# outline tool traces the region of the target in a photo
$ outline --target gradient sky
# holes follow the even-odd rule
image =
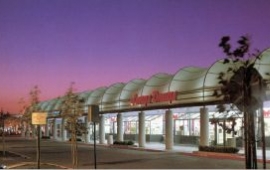
[[[132,0],[0,0],[0,108],[11,113],[18,113],[22,107],[18,104],[20,98],[28,99],[30,90],[37,84],[41,90],[40,99],[45,100],[58,97],[65,93],[71,82],[75,82],[76,92],[95,89],[104,86],[109,86],[118,82],[127,82],[136,78],[149,79],[152,75],[162,72],[173,74],[183,67],[192,66],[208,67],[215,61],[224,57],[223,53],[218,47],[219,39],[225,35],[230,35],[235,42],[242,35],[249,34],[252,39],[252,47],[262,50],[270,47],[270,0],[264,0]]]

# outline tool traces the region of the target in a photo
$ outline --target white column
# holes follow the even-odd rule
[[[123,118],[122,113],[118,113],[117,116],[117,141],[123,141]]]
[[[53,123],[53,139],[56,140],[57,136],[57,131],[56,118],[54,118]]]
[[[30,125],[32,133],[32,136],[30,137],[35,138],[37,137],[37,130],[36,125]]]
[[[172,140],[174,140],[173,135],[173,115],[171,110],[167,110],[165,114],[165,141],[166,149],[168,150],[172,150],[173,148],[174,141]]]
[[[139,147],[145,147],[145,114],[144,112],[140,112],[139,115],[139,139],[138,141]]]
[[[26,125],[26,137],[29,138],[30,138],[30,127],[29,126],[31,125],[27,124]]]
[[[45,126],[45,136],[49,136],[49,122],[47,118],[47,124]]]
[[[200,145],[203,146],[208,146],[209,144],[209,117],[208,108],[202,107],[204,108],[200,108]]]
[[[99,130],[99,143],[101,144],[105,144],[105,120],[104,115],[100,114]]]
[[[85,120],[85,124],[87,131],[87,133],[83,136],[85,137],[85,141],[86,143],[90,143],[90,138],[91,134],[90,129],[90,122],[88,122],[88,119],[86,115]]]
[[[66,121],[63,117],[62,119],[61,126],[61,137],[62,141],[67,141],[67,130],[65,129]]]
[[[27,132],[26,127],[26,123],[24,121],[22,124],[21,136],[24,137],[26,137],[26,130]]]

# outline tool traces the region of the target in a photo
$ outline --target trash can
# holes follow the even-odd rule
[[[107,142],[109,146],[110,145],[113,144],[113,135],[109,135],[108,138]]]

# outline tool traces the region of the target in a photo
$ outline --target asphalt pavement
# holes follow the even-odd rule
[[[146,143],[145,148],[135,147],[126,147],[103,144],[104,145],[97,144],[96,161],[94,161],[94,150],[93,143],[88,144],[81,142],[79,144],[79,164],[78,169],[95,169],[95,163],[98,169],[245,169],[243,150],[240,150],[240,154],[225,154],[211,153],[207,154],[203,152],[198,152],[197,146],[187,145],[175,145],[172,150],[166,150],[164,143]],[[9,158],[10,157],[2,158],[2,163],[13,169],[36,169],[36,139],[27,139],[19,137],[11,137],[6,139],[6,148],[8,151],[16,153],[22,156]],[[42,169],[57,169],[72,168],[70,152],[70,143],[50,140],[41,140],[41,157]],[[258,157],[260,160],[261,154],[261,150],[258,149]],[[269,162],[269,152],[267,149],[267,162]],[[261,162],[259,159],[259,168],[263,167]],[[266,167],[270,167],[269,163]]]

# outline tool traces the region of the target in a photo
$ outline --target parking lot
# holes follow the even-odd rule
[[[97,145],[96,160],[96,165],[98,169],[244,169],[245,165],[243,160],[226,159],[219,157],[209,157],[201,156],[175,151],[166,151],[151,149],[143,150],[145,149],[124,149],[99,145]],[[35,167],[36,159],[36,139],[29,139],[18,137],[8,137],[6,140],[6,150],[21,156],[15,157],[2,157],[2,163],[9,167],[16,168],[27,169],[26,164],[30,165]],[[41,160],[42,164],[41,168],[47,168],[44,166],[55,165],[53,169],[70,168],[72,167],[71,160],[70,142],[60,142],[49,140],[41,140]],[[92,144],[79,143],[79,162],[78,169],[94,169],[95,162],[94,161],[94,148]],[[259,167],[261,167],[261,163],[259,163]]]

